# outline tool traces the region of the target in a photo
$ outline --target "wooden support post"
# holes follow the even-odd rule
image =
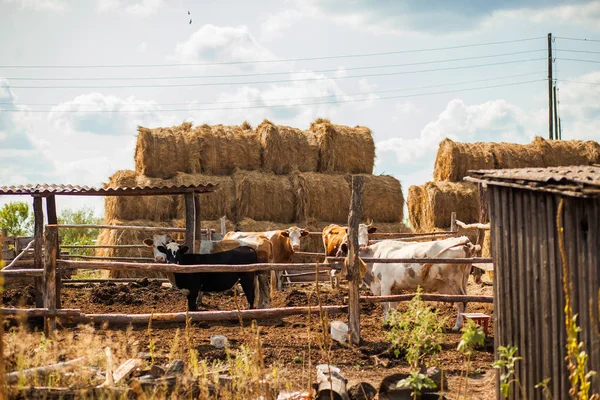
[[[220,223],[221,235],[224,236],[225,236],[227,232],[226,225],[226,217],[224,216],[220,218]]]
[[[194,211],[195,225],[194,223],[195,229],[195,238],[194,242],[193,253],[198,253],[200,249],[196,247],[196,241],[201,241],[202,237],[201,232],[202,227],[201,226],[201,212],[200,195],[196,194],[194,196]],[[211,240],[211,229],[207,229],[207,234],[208,240]]]
[[[35,196],[33,199],[34,223],[34,268],[42,270],[44,268],[43,251],[43,245],[44,237],[43,239],[44,218],[43,213],[42,198]],[[44,289],[44,285],[43,278],[38,278],[34,278],[35,299],[36,307],[39,308],[43,307]]]
[[[196,219],[194,201],[194,193],[185,193],[185,222],[186,226],[185,239],[185,245],[192,249],[195,241],[195,227]]]
[[[553,89],[552,91],[553,83],[553,75],[552,66],[553,62],[552,49],[552,33],[548,33],[547,40],[547,44],[548,58],[547,62],[548,68],[548,91],[549,107],[548,111],[549,115],[549,140],[555,139],[553,132]]]
[[[55,196],[53,195],[46,197],[47,224],[58,224],[57,217]],[[61,299],[62,279],[62,275],[58,274],[56,277],[56,306],[59,310],[61,307]],[[54,239],[56,240],[55,246],[56,248],[56,258],[60,258],[60,246],[59,239],[58,230],[56,230],[56,235]]]
[[[57,281],[56,283],[57,276],[56,272],[57,262],[58,238],[58,229],[55,227],[47,227],[45,234],[45,257],[44,280],[45,287],[44,296],[44,307],[51,311],[55,311],[57,308]],[[45,320],[45,331],[46,335],[51,336],[56,328],[56,317],[47,317]]]
[[[359,255],[358,230],[362,215],[362,198],[363,176],[352,176],[352,194],[348,224],[349,229],[348,234],[348,242],[349,246],[347,263],[348,267],[349,302],[348,306],[349,316],[349,324],[350,342],[355,345],[360,345],[360,316],[359,289],[361,282],[359,263]]]
[[[457,232],[458,230],[458,226],[456,222],[456,212],[452,212],[451,215],[451,225],[450,230],[453,232]]]
[[[489,221],[487,201],[487,188],[480,183],[478,185],[478,191],[480,202],[480,212],[479,223],[483,224],[487,224]],[[485,237],[485,230],[477,229],[477,233],[476,244],[480,246],[480,250],[476,254],[477,257],[481,257],[482,253],[483,245]],[[475,283],[481,283],[481,278],[484,271],[480,269],[476,268],[474,271],[474,277]]]

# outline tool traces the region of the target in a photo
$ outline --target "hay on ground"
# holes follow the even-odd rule
[[[351,194],[350,186],[345,175],[332,175],[306,172],[295,175],[293,179],[297,196],[296,215],[296,220],[302,223],[312,220],[340,222],[347,223],[348,217]]]
[[[198,174],[189,174],[179,173],[170,181],[174,184],[179,185],[194,185],[211,183],[219,185],[219,189],[213,193],[203,194],[199,195],[200,201],[200,218],[203,220],[216,220],[225,215],[229,219],[234,219],[235,195],[235,188],[232,176],[221,176]],[[185,218],[185,197],[182,195],[175,196],[176,208],[176,218]]]
[[[255,131],[251,130],[250,125],[246,123],[241,126],[230,126],[218,125],[210,126],[206,124],[195,128],[193,132],[194,136],[198,140],[200,148],[200,156],[202,167],[202,172],[206,174],[217,175],[228,175],[233,173],[236,168],[247,170],[258,170],[261,166],[261,146]]]
[[[363,179],[363,219],[366,221],[370,220],[389,223],[402,222],[404,218],[404,197],[402,191],[401,183],[394,177],[387,175],[365,175]],[[348,176],[348,181],[351,186],[351,176]]]
[[[356,174],[361,173],[371,174],[373,170],[375,155],[375,147],[372,135],[370,129],[365,127],[357,126],[353,128],[346,126],[331,124],[329,120],[319,118],[312,123],[309,130],[314,133],[320,148],[320,154],[319,171],[327,173],[335,172]]]
[[[255,220],[274,221],[285,223],[293,222],[295,214],[295,199],[294,188],[288,176],[277,175],[270,173],[262,173],[258,171],[238,171],[233,176],[235,186],[236,198],[236,219],[247,217]]]
[[[199,145],[192,132],[192,123],[184,123],[181,125],[168,128],[160,128],[150,129],[139,126],[135,155],[135,169],[138,174],[160,178],[170,178],[178,172],[197,173],[201,172]]]
[[[429,182],[421,187],[421,194],[418,189],[409,188],[409,202],[408,206],[411,224],[414,229],[419,232],[430,231],[436,228],[449,228],[451,224],[451,213],[456,212],[458,220],[467,223],[473,223],[479,221],[480,211],[480,204],[477,186],[471,183],[465,182]]]
[[[175,205],[173,196],[167,195],[155,195],[151,196],[109,196],[105,197],[105,220],[126,220],[151,219],[157,221],[168,221],[175,217]],[[107,188],[163,185],[166,181],[156,178],[149,178],[130,170],[119,170],[109,178],[109,182],[103,186]]]
[[[317,170],[319,157],[319,148],[315,136],[312,132],[286,126],[276,125],[265,119],[256,129],[262,148],[262,164],[263,170],[280,174],[288,174],[295,170],[312,172]]]

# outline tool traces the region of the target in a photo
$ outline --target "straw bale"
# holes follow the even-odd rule
[[[362,173],[371,174],[373,170],[375,155],[375,146],[371,132],[369,128],[358,126],[352,128],[347,126],[331,124],[329,120],[319,118],[312,123],[309,130],[314,133],[320,148],[320,156],[319,171],[329,173],[333,172],[348,173]]]
[[[422,186],[420,194],[418,189],[409,188],[408,206],[411,224],[414,230],[422,232],[432,230],[435,228],[449,228],[451,224],[451,213],[456,211],[458,220],[467,223],[473,223],[479,221],[480,209],[479,195],[476,185],[466,182],[429,182]]]
[[[329,221],[347,223],[348,218],[351,190],[346,175],[332,175],[307,172],[296,174],[293,178],[295,190],[297,195],[296,220],[302,222],[312,220]]]
[[[236,168],[248,170],[258,170],[261,166],[261,146],[255,131],[246,128],[252,128],[247,123],[242,126],[230,126],[218,125],[210,126],[205,124],[194,129],[193,134],[200,144],[200,156],[202,167],[202,172],[206,174],[219,175],[228,175],[233,173]]]
[[[386,175],[370,175],[362,174],[363,178],[363,219],[376,221],[377,223],[384,222],[402,222],[404,218],[404,196],[402,192],[401,184],[397,179],[392,176]],[[351,186],[352,177],[348,175],[348,181]]]
[[[197,173],[201,172],[199,143],[193,135],[191,123],[184,123],[181,125],[168,128],[160,128],[150,129],[138,126],[138,134],[135,152],[135,169],[137,173],[151,177],[170,178],[178,172]]]
[[[199,195],[200,201],[200,218],[203,220],[213,220],[225,216],[229,219],[234,219],[235,195],[235,188],[232,176],[221,176],[198,174],[191,174],[179,173],[170,181],[177,185],[194,185],[210,183],[219,185],[219,189],[213,193]],[[175,196],[176,208],[176,218],[185,218],[185,197],[182,195]]]
[[[236,219],[240,219],[246,217],[257,220],[272,221],[276,221],[284,223],[293,222],[295,214],[295,199],[294,188],[289,176],[276,175],[272,173],[262,173],[258,171],[238,171],[233,176],[235,186],[236,200]]]
[[[262,164],[263,170],[280,174],[288,174],[293,171],[297,170],[305,172],[308,171],[312,172],[317,170],[319,158],[319,149],[315,136],[312,132],[286,126],[276,125],[265,119],[256,129],[262,148]]]
[[[591,140],[589,141],[584,142],[585,149],[585,153],[587,156],[590,164],[600,164],[600,143]]]
[[[490,230],[486,230],[485,232],[484,230],[484,238],[482,246],[482,256],[483,258],[487,258],[491,257],[491,241]]]
[[[449,139],[445,139],[440,143],[434,166],[434,181],[449,181],[456,182],[462,180],[469,170],[490,169],[494,169],[494,157],[490,143],[463,143],[455,142]]]
[[[598,155],[600,152],[600,146],[595,142],[591,141],[585,142],[578,140],[572,140],[568,141],[560,140],[546,140],[540,137],[536,137],[532,144],[536,148],[543,153],[544,167],[551,167],[577,165],[585,165],[592,164],[597,161]]]
[[[275,230],[280,230],[289,228],[295,224],[291,223],[284,223],[269,221],[259,221],[249,218],[244,218],[235,223],[235,230],[242,232],[261,232]]]
[[[107,220],[120,219],[135,220],[142,219],[151,219],[157,221],[168,221],[175,216],[175,205],[173,196],[167,195],[156,195],[152,196],[105,196],[105,217]],[[109,178],[109,182],[104,185],[105,188],[126,187],[163,185],[169,182],[156,178],[149,178],[130,170],[119,170]]]

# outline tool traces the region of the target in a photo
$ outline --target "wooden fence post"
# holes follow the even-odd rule
[[[44,268],[43,251],[43,240],[44,218],[43,213],[42,198],[38,196],[34,196],[33,199],[34,223],[34,264],[36,269],[40,269]],[[43,278],[39,277],[34,277],[35,300],[36,308],[43,308],[44,290],[44,285]]]
[[[360,298],[359,289],[361,281],[359,262],[358,230],[362,215],[362,197],[363,177],[356,175],[352,177],[352,194],[348,224],[349,229],[348,232],[348,256],[347,263],[348,267],[349,293],[349,301],[348,305],[350,342],[355,345],[360,345]]]
[[[224,216],[220,218],[220,223],[221,235],[224,236],[225,236],[227,232],[226,225],[226,216]]]
[[[47,197],[46,198],[47,224],[58,224],[57,217],[55,197],[56,196],[52,195]],[[61,307],[61,300],[62,278],[62,274],[56,274],[56,306],[59,310]],[[60,258],[60,247],[58,229],[56,228],[56,234],[53,240],[55,240],[56,254],[56,259]]]
[[[194,223],[195,228],[194,241],[192,251],[194,253],[198,253],[200,249],[196,247],[196,241],[199,240],[201,241],[202,237],[201,230],[202,230],[201,223],[201,210],[200,195],[194,193],[194,213],[195,225]],[[207,233],[208,240],[211,240],[211,232],[209,227]]]
[[[195,239],[195,223],[196,218],[194,200],[194,193],[185,193],[185,222],[186,226],[185,239],[185,245],[189,247],[190,250],[193,250]]]
[[[55,311],[57,307],[57,302],[56,293],[57,295],[56,280],[57,255],[58,245],[58,229],[55,225],[54,227],[46,227],[45,238],[45,255],[44,278],[45,287],[44,294],[44,307],[51,311]],[[47,336],[51,336],[56,328],[56,316],[52,316],[45,319],[45,332]]]
[[[458,232],[458,226],[456,223],[456,212],[452,212],[451,215],[451,225],[450,230],[453,232]]]

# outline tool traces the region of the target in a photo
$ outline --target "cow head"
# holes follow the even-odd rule
[[[156,234],[150,239],[149,237],[142,242],[147,246],[153,248],[155,262],[163,263],[167,261],[167,256],[165,252],[159,250],[159,246],[165,247],[169,243],[174,242],[170,235],[166,234]]]
[[[372,222],[368,224],[359,224],[358,234],[358,238],[359,250],[365,250],[369,244],[369,234],[376,232],[377,228],[372,226]],[[349,246],[348,241],[348,228],[344,228],[346,229],[346,234],[342,240],[337,252],[336,257],[344,257],[347,255]]]
[[[177,244],[179,243],[174,242],[170,242],[165,245],[161,245],[157,246],[157,250],[166,255],[166,259],[167,263],[175,264],[179,264],[181,260],[181,255],[185,253],[189,250],[188,246],[182,245]]]
[[[290,244],[294,252],[300,250],[300,245],[301,237],[305,237],[309,234],[308,230],[294,226],[289,228],[282,231],[281,234],[283,236],[289,238]]]

